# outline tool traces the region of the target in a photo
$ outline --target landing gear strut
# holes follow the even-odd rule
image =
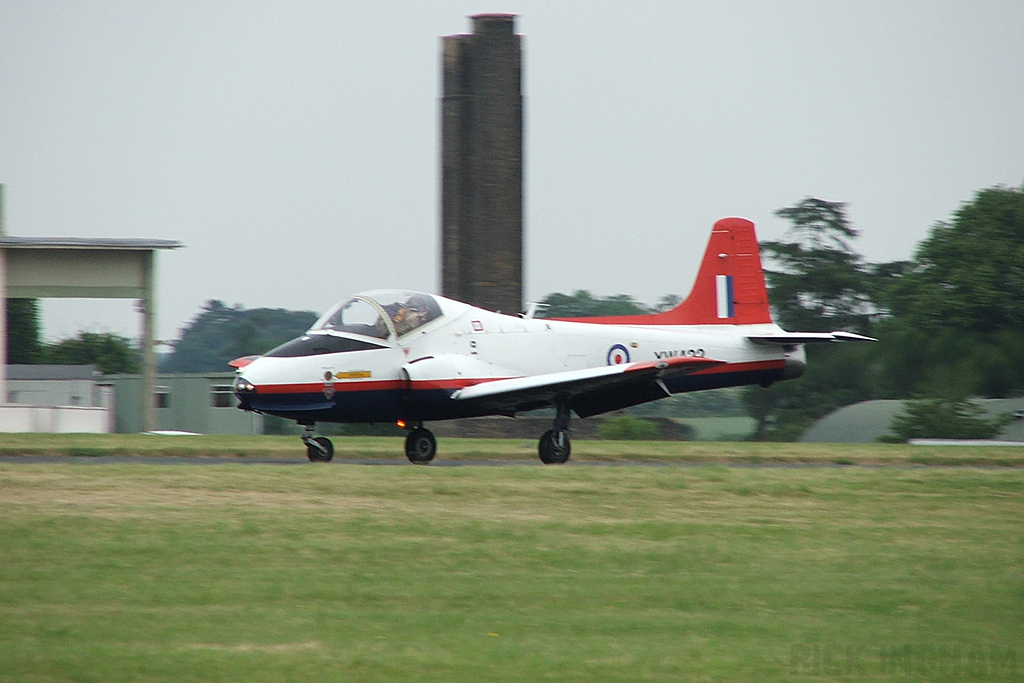
[[[327,437],[314,437],[314,424],[306,424],[304,427],[304,433],[301,438],[303,442],[306,446],[308,459],[312,462],[329,462],[333,457],[334,448],[332,443]]]
[[[431,431],[423,427],[421,421],[413,424],[406,438],[405,445],[405,452],[408,459],[415,464],[426,464],[430,462],[436,454],[437,447],[435,438]]]
[[[570,456],[571,446],[568,433],[570,418],[570,408],[563,402],[559,402],[556,407],[557,412],[552,429],[544,433],[540,439],[538,448],[540,460],[545,464],[561,464],[567,462]]]

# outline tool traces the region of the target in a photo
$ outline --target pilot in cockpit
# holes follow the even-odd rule
[[[428,309],[424,302],[417,296],[412,296],[403,303],[397,303],[393,305],[396,310],[387,310],[394,324],[398,336],[402,336],[424,324],[428,317]]]

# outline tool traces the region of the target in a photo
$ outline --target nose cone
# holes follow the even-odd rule
[[[798,378],[802,376],[806,369],[806,354],[803,345],[798,345],[786,350],[786,359],[783,374],[783,379],[786,380]]]

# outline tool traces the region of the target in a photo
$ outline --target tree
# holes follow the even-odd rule
[[[7,362],[11,364],[34,364],[40,362],[43,349],[40,340],[38,302],[34,299],[24,299],[16,298],[7,300]]]
[[[885,366],[884,382],[890,393],[897,396],[924,395],[957,399],[969,395],[1004,397],[1024,393],[1024,340],[1019,332],[1024,328],[1024,189],[996,187],[978,191],[972,200],[959,207],[949,222],[938,222],[917,249],[914,260],[888,280],[890,285],[880,290],[881,302],[893,315],[878,326]]]
[[[63,340],[55,344],[46,346],[42,354],[43,362],[50,364],[89,365],[96,365],[103,374],[126,373],[136,373],[139,369],[139,352],[127,338],[111,333],[101,333],[81,332],[77,337]]]
[[[912,268],[899,279],[899,285],[891,290],[888,303],[895,315],[906,322],[932,331],[951,328],[985,334],[1009,329],[1024,330],[1024,188],[993,187],[977,192],[973,200],[958,208],[950,222],[938,222],[918,248]]]
[[[653,311],[637,301],[630,295],[620,294],[604,297],[597,297],[587,290],[578,290],[570,295],[556,293],[550,294],[540,302],[548,307],[543,310],[543,317],[550,318],[576,318],[610,316],[642,314],[649,313]],[[659,303],[663,304],[673,295],[665,295]]]
[[[770,387],[744,387],[741,398],[749,416],[756,421],[756,427],[750,438],[755,441],[768,441],[770,425],[775,421],[775,413],[779,408],[780,393]]]
[[[882,311],[873,298],[872,277],[880,267],[867,264],[850,244],[859,235],[846,218],[846,203],[806,198],[795,205],[776,211],[776,215],[790,220],[792,225],[783,240],[762,242],[760,248],[771,268],[764,268],[775,321],[786,329],[796,331],[821,331],[844,330],[867,334]],[[862,346],[832,344],[807,346],[808,363],[805,377],[769,387],[746,387],[742,397],[749,413],[758,423],[754,439],[788,440],[797,438],[815,420],[841,406],[873,397],[876,382],[871,351]]]
[[[846,204],[808,197],[793,206],[777,210],[775,214],[793,223],[783,240],[761,242],[760,249],[770,262],[778,266],[778,270],[764,269],[776,321],[787,329],[805,331],[830,331],[838,329],[866,333],[878,311],[872,299],[871,269],[851,247],[850,241],[859,235],[846,218]]]
[[[752,438],[756,440],[787,441],[795,440],[818,419],[843,406],[878,397],[878,368],[876,344],[844,343],[840,344],[816,344],[807,346],[807,368],[803,377],[765,387],[752,386],[743,388],[742,398],[750,416],[759,422]]]
[[[893,418],[890,428],[894,436],[886,440],[903,442],[918,438],[969,439],[992,439],[1008,424],[1014,420],[1012,414],[1007,413],[991,419],[985,416],[985,412],[981,407],[966,400],[951,400],[940,398],[931,398],[907,402],[904,412]]]
[[[661,312],[670,310],[676,307],[683,301],[682,297],[674,294],[667,294],[660,297],[653,307],[652,312]]]
[[[38,301],[34,299],[7,299],[8,362],[12,364],[47,364],[94,365],[105,374],[138,372],[139,354],[129,339],[115,334],[82,332],[78,336],[50,344],[43,343],[40,339],[40,330]]]
[[[596,297],[587,290],[577,290],[572,294],[552,293],[540,302],[548,307],[543,312],[544,317],[553,318],[573,318],[641,314],[650,312],[647,308],[628,295],[620,294],[607,297]]]
[[[181,337],[174,345],[175,350],[163,368],[172,372],[207,372],[229,370],[228,363],[238,357],[263,353],[287,341],[303,334],[319,317],[313,312],[263,308],[246,310],[241,307],[227,307],[221,301],[209,300],[199,313],[181,333]]]

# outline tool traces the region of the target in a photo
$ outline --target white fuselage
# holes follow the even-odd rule
[[[435,296],[444,314],[408,333],[374,341],[375,349],[286,357],[260,357],[240,373],[256,388],[247,407],[265,412],[321,421],[383,422],[398,419],[439,419],[467,416],[450,398],[452,393],[464,387],[498,379],[535,376],[619,364],[683,357],[710,358],[725,364],[667,383],[671,392],[755,383],[781,380],[787,359],[802,361],[802,349],[754,344],[746,336],[781,332],[776,325],[614,325],[506,316]]]

